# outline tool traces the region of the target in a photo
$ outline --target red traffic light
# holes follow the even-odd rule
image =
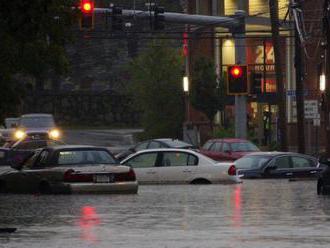
[[[93,13],[94,9],[94,1],[88,0],[81,0],[81,11],[86,14],[88,14]]]
[[[230,75],[235,78],[240,78],[242,76],[243,72],[243,71],[242,67],[238,66],[232,66],[230,70]]]

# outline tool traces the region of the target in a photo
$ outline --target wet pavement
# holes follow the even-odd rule
[[[17,232],[10,234],[0,234],[0,247],[40,247],[44,248],[75,247],[139,247],[143,248],[160,247],[164,248],[177,247],[263,247],[272,248],[297,247],[304,248],[329,247],[330,241],[330,197],[316,196],[316,181],[306,181],[290,182],[286,180],[250,180],[238,185],[199,185],[147,186],[140,186],[138,195],[62,195],[58,196],[8,195],[0,195],[0,227],[17,227]]]

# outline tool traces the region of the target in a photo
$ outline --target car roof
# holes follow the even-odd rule
[[[252,142],[250,141],[245,139],[235,138],[217,138],[215,139],[211,139],[206,142],[227,142],[231,143],[240,142]]]
[[[30,113],[32,114],[27,114],[21,115],[21,118],[24,117],[22,118],[27,117],[50,117],[54,116],[52,114],[40,113]]]
[[[146,149],[138,151],[135,153],[131,155],[136,155],[141,153],[156,152],[168,151],[181,152],[187,152],[195,154],[200,154],[194,151],[194,150],[178,148],[157,148],[153,149]]]
[[[50,149],[55,151],[59,150],[74,149],[100,149],[109,150],[105,147],[98,146],[84,145],[56,145],[58,146],[47,147]]]
[[[299,153],[291,152],[272,151],[268,151],[262,152],[262,151],[260,152],[253,152],[246,155],[244,156],[271,156],[276,157],[274,156],[289,155],[295,155],[299,156],[308,157],[315,158],[312,156],[308,155]]]

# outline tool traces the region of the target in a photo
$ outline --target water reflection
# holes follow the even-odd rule
[[[79,221],[79,224],[81,232],[81,238],[86,241],[95,243],[97,241],[97,237],[95,233],[96,226],[97,227],[100,223],[100,219],[94,207],[90,206],[85,206],[81,208],[81,213]]]
[[[233,204],[230,204],[234,206],[233,211],[232,218],[232,222],[235,227],[241,227],[241,223],[242,219],[241,214],[241,206],[242,202],[241,197],[241,185],[237,185],[236,188],[233,193],[232,196],[231,201],[232,199]]]

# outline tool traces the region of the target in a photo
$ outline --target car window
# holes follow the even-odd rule
[[[252,151],[250,152],[255,151],[259,151],[259,148],[253,144],[249,142],[234,142],[236,143],[231,143],[231,150],[234,152],[239,152]]]
[[[158,153],[156,152],[152,152],[154,153],[146,153],[140,154],[127,161],[125,164],[134,168],[143,168],[154,167],[156,163],[157,155]]]
[[[315,167],[312,162],[312,161],[306,158],[294,156],[293,155],[292,160],[293,168],[300,168],[311,167]]]
[[[290,163],[290,157],[288,156],[281,156],[283,157],[279,157],[275,159],[275,165],[277,168],[278,169],[282,169],[291,168]]]
[[[37,159],[36,164],[35,162],[34,167],[46,167],[47,165],[48,156],[49,152],[47,150],[43,150],[40,154],[38,158]]]
[[[209,150],[211,145],[214,143],[212,141],[208,141],[203,145],[202,149],[207,150]]]
[[[39,150],[39,152],[35,152],[32,156],[25,161],[23,167],[32,168],[35,162],[39,156],[40,152]]]
[[[223,143],[222,150],[224,152],[230,151],[230,147],[228,143]]]
[[[270,156],[245,156],[235,161],[235,166],[240,169],[258,169],[263,167],[271,158]]]
[[[150,143],[148,147],[148,149],[154,149],[163,147],[167,147],[166,146],[162,146],[162,144],[158,142],[154,141],[150,142]]]
[[[116,162],[115,158],[108,152],[104,150],[64,150],[66,151],[61,151],[58,153],[57,164],[60,165],[88,165],[107,164],[115,164]]]
[[[221,143],[220,142],[216,142],[210,147],[210,151],[217,152],[221,151]]]
[[[145,142],[138,144],[135,148],[136,151],[138,151],[142,150],[147,149],[149,142]]]
[[[195,157],[187,153],[181,152],[165,152],[164,151],[162,160],[161,165],[165,167],[174,166],[182,166],[193,165],[197,165],[198,161],[199,160]]]

